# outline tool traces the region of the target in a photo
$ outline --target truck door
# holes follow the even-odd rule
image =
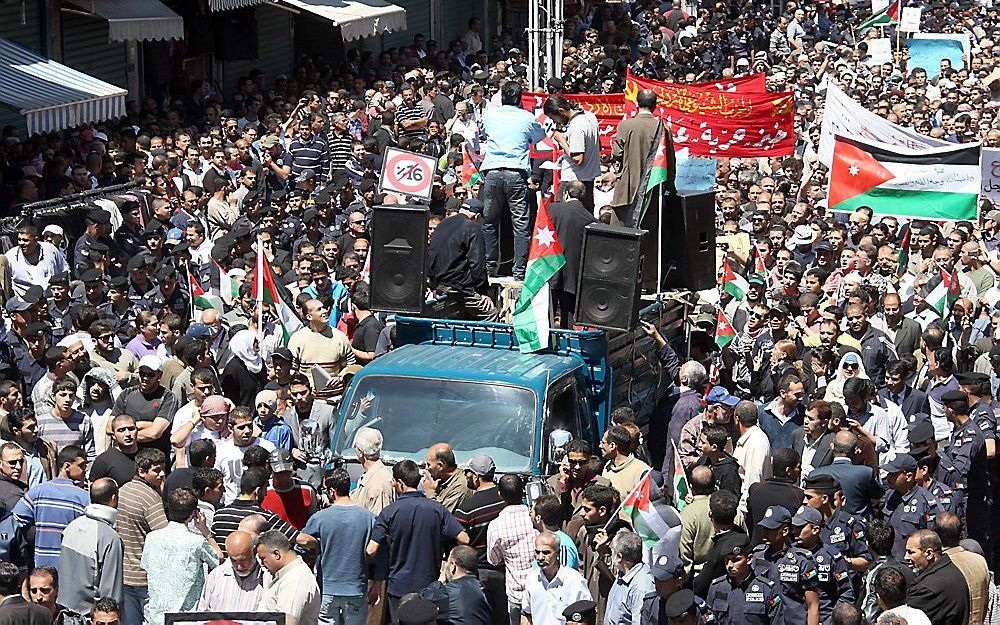
[[[552,432],[559,430],[563,430],[569,433],[573,439],[584,437],[589,440],[588,432],[584,430],[583,420],[580,412],[581,408],[580,397],[577,386],[577,381],[574,376],[567,376],[549,387],[545,403],[545,421],[543,430],[544,462],[547,473],[556,468],[551,466],[555,459],[549,457],[549,443]]]

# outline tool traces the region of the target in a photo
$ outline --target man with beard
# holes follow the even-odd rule
[[[896,358],[894,346],[883,332],[873,327],[863,306],[857,304],[853,304],[847,307],[846,315],[849,335],[862,345],[861,356],[864,369],[868,376],[879,386],[883,385],[885,380],[885,369],[889,361]]]
[[[913,357],[920,344],[921,327],[918,322],[902,314],[902,305],[900,296],[895,293],[887,293],[882,298],[882,312],[872,320],[872,325],[886,334],[892,342],[897,356],[901,358],[906,357]]]
[[[135,418],[138,426],[138,440],[140,448],[156,448],[163,452],[165,456],[170,453],[170,427],[177,408],[175,395],[161,385],[162,361],[160,357],[153,355],[145,355],[138,362],[138,385],[125,390],[115,401],[113,415],[129,414]]]

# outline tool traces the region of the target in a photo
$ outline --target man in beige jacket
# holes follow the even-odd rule
[[[963,575],[969,588],[970,614],[969,623],[984,623],[989,596],[990,575],[986,561],[983,556],[960,546],[963,524],[961,518],[949,511],[936,515],[934,529],[940,538],[945,552]]]

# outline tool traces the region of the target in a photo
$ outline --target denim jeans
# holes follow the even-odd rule
[[[139,587],[124,585],[123,618],[123,625],[143,625],[144,621],[144,610],[148,601],[148,586],[143,586]]]
[[[519,625],[521,620],[522,611],[521,604],[517,604],[512,602],[508,602],[508,613],[510,620],[510,625]]]
[[[335,596],[323,595],[318,623],[322,625],[364,625],[367,617],[368,609],[366,596]]]
[[[528,203],[528,190],[525,175],[513,170],[489,170],[486,175],[482,191],[482,200],[484,204],[483,229],[486,252],[485,258],[487,269],[491,275],[496,275],[499,268],[499,232],[502,214],[505,208],[510,211],[513,229],[514,243],[514,258],[512,276],[520,280],[524,278],[531,237],[532,219]]]

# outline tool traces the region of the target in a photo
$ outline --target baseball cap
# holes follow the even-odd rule
[[[229,411],[229,406],[225,398],[221,395],[210,395],[203,400],[199,413],[203,416],[213,416],[227,414]]]
[[[474,198],[468,198],[461,206],[461,210],[477,215],[483,214],[484,209],[484,205],[481,200]]]
[[[264,136],[260,141],[261,146],[266,149],[274,148],[279,142],[279,137],[272,135]]]
[[[278,396],[276,392],[272,390],[263,390],[256,394],[254,405],[255,407],[264,404],[268,405],[272,410],[276,407]]]
[[[775,529],[790,523],[791,519],[791,514],[787,509],[781,506],[769,506],[766,510],[762,519],[756,524],[760,527],[767,529]]]
[[[5,302],[5,309],[7,313],[23,312],[29,310],[32,305],[17,296],[13,296]]]
[[[650,569],[650,573],[656,580],[665,581],[680,577],[684,575],[684,566],[682,561],[677,555],[671,554],[662,554],[654,557]]]
[[[791,522],[792,526],[801,527],[807,524],[822,525],[823,523],[823,516],[817,509],[807,506],[801,506],[792,518]]]
[[[213,331],[206,325],[202,323],[194,323],[186,329],[185,335],[191,338],[206,338],[214,335]]]
[[[33,306],[45,300],[45,293],[41,286],[36,284],[34,284],[27,288],[22,297],[24,301]]]
[[[273,472],[281,472],[294,470],[294,462],[290,451],[282,447],[271,452],[269,459],[270,467]]]
[[[183,231],[179,228],[172,228],[167,232],[166,241],[167,245],[178,243],[183,240],[184,235]]]
[[[483,454],[472,456],[463,468],[481,476],[490,476],[495,472],[496,468],[494,460],[489,455]]]
[[[56,224],[48,224],[44,229],[41,234],[52,234],[60,236],[66,236],[62,227]],[[993,211],[999,213],[1000,211]]]
[[[732,395],[723,387],[718,386],[713,386],[706,399],[707,404],[722,404],[730,407],[734,407],[740,402],[739,398]]]
[[[158,356],[150,354],[147,354],[140,359],[138,363],[138,368],[146,368],[155,371],[161,371],[162,367],[162,359]]]
[[[288,362],[293,362],[293,357],[291,351],[286,347],[282,346],[275,349],[272,353],[270,357],[272,361],[276,358],[284,360]]]
[[[992,210],[987,212],[985,216],[985,220],[989,220],[1000,223],[1000,210]]]
[[[881,469],[885,471],[889,474],[907,472],[912,472],[916,470],[917,464],[913,457],[909,454],[897,454],[895,458],[881,465]]]
[[[857,353],[853,352],[848,352],[850,353],[845,354],[843,358],[842,364],[851,364],[856,365],[860,364],[860,359]]]

